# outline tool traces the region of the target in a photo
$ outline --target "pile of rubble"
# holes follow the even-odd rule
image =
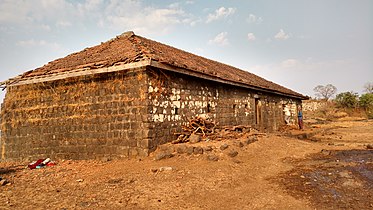
[[[227,126],[218,127],[218,123],[215,122],[210,119],[203,118],[203,117],[198,116],[193,118],[189,121],[187,125],[182,127],[182,132],[175,134],[178,136],[176,140],[172,141],[172,144],[184,143],[188,142],[192,143],[196,143],[202,140],[209,141],[213,140],[230,139],[236,139],[242,137],[242,135],[249,135],[262,136],[267,134],[261,133],[247,125]]]
[[[206,155],[207,160],[216,161],[227,156],[232,158],[237,156],[239,151],[248,145],[256,141],[261,137],[266,136],[266,133],[261,133],[249,126],[244,125],[230,126],[220,126],[212,120],[201,117],[197,117],[190,119],[187,125],[182,127],[182,132],[177,134],[177,139],[167,144],[159,145],[156,151],[152,154],[155,160],[159,160],[172,157],[179,154],[196,155]]]

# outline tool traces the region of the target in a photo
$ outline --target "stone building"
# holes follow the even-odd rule
[[[7,91],[1,111],[1,159],[10,160],[36,159],[43,157],[58,159],[88,159],[92,158],[145,156],[159,145],[175,139],[174,132],[181,132],[181,126],[194,116],[199,115],[210,117],[221,125],[234,125],[243,124],[269,131],[275,130],[284,124],[282,107],[290,106],[295,119],[296,105],[307,97],[245,71],[174,48],[136,35],[132,32],[127,32],[109,41],[53,61],[41,67],[5,81],[2,85]]]

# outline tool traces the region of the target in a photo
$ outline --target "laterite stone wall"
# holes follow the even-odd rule
[[[220,126],[229,125],[249,125],[262,131],[271,131],[278,130],[281,126],[285,124],[283,110],[284,106],[291,107],[292,117],[292,123],[296,123],[296,107],[301,101],[275,95],[210,81],[194,77],[153,68],[149,70],[149,84],[148,91],[151,119],[152,124],[149,128],[150,149],[152,150],[158,145],[176,139],[175,133],[181,132],[182,125],[186,125],[189,119],[195,116],[202,116],[210,118],[219,123]]]
[[[49,157],[53,159],[95,159],[105,157],[118,157],[143,156],[148,154],[148,148],[147,125],[144,118],[148,112],[147,99],[147,75],[143,69],[135,69],[130,71],[96,75],[35,84],[8,87],[1,113],[2,118],[1,125],[2,131],[1,148],[1,159],[18,160],[32,160]]]
[[[270,131],[277,130],[284,122],[283,109],[285,105],[291,108],[292,116],[292,122],[296,123],[296,107],[301,101],[275,95],[210,81],[195,77],[149,67],[145,67],[122,72],[108,73],[27,85],[13,86],[9,87],[1,111],[1,127],[2,133],[0,145],[2,160],[32,160],[49,157],[53,159],[90,159],[146,156],[159,145],[176,139],[175,133],[181,132],[182,126],[187,124],[189,119],[195,116],[201,116],[211,118],[221,126],[230,125],[249,125],[263,131]]]

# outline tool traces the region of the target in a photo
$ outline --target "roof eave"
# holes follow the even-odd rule
[[[246,88],[263,92],[275,94],[293,98],[303,100],[305,100],[309,98],[305,96],[300,96],[289,94],[274,90],[270,89],[267,89],[255,86],[249,85],[248,84],[230,80],[225,79],[195,71],[189,70],[191,69],[182,68],[163,63],[153,60],[151,60],[150,65],[150,66],[175,72],[183,74],[213,81],[221,83],[228,84],[232,85]]]

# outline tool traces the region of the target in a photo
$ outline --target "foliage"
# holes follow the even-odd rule
[[[338,106],[343,107],[352,108],[357,106],[358,104],[358,94],[351,91],[349,92],[344,92],[337,95],[335,100]]]
[[[361,95],[359,101],[360,106],[365,108],[369,108],[373,107],[373,93],[368,93]]]
[[[373,82],[369,82],[365,84],[364,87],[364,92],[366,92],[372,94],[373,94]]]
[[[337,88],[331,84],[327,84],[326,86],[320,85],[316,86],[313,90],[317,93],[314,94],[319,98],[323,99],[328,100],[337,92]]]
[[[359,101],[359,105],[364,108],[365,108],[368,118],[373,119],[373,93],[367,93],[362,95],[361,94]]]

